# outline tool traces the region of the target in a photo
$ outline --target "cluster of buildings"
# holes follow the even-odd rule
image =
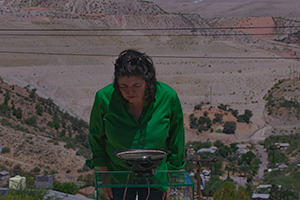
[[[270,200],[270,194],[268,194],[269,189],[270,191],[271,185],[260,185],[257,187],[257,191],[266,191],[263,193],[254,193],[251,198],[253,200]],[[209,148],[202,148],[197,151],[195,151],[191,146],[187,151],[187,155],[186,155],[189,160],[189,158],[194,159],[196,156],[196,152],[197,154],[204,153],[209,153],[214,154],[218,149],[219,148],[213,146]],[[249,151],[248,148],[249,145],[245,144],[240,144],[236,146],[238,147],[235,154],[241,155],[245,154]],[[268,169],[268,172],[276,170],[282,170],[288,167],[285,163],[278,163],[274,169]],[[201,179],[209,180],[210,178],[210,170],[202,170],[201,177]],[[282,150],[286,150],[288,148],[289,144],[290,143],[277,143],[273,144],[276,145],[278,149]],[[205,189],[204,188],[204,181],[201,180],[201,190]],[[300,169],[300,163],[295,166],[299,169]],[[194,176],[194,175],[193,171],[190,175],[190,176]],[[282,188],[278,185],[278,189]],[[257,157],[260,154],[256,154]]]
[[[95,187],[92,186],[80,189],[76,195],[67,194],[62,192],[54,191],[56,190],[51,190],[53,183],[53,176],[51,175],[37,175],[36,178],[36,187],[39,188],[45,188],[49,189],[46,194],[44,198],[46,199],[49,197],[55,197],[64,200],[90,200],[92,199],[86,197],[90,195],[95,193]],[[10,173],[6,171],[0,171],[0,184],[5,186],[8,182],[9,188],[0,188],[0,196],[5,196],[6,193],[10,190],[21,189],[26,188],[26,177],[24,177],[19,175],[13,176],[15,177],[10,177]]]

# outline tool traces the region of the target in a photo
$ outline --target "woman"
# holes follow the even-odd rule
[[[185,164],[184,157],[184,132],[182,108],[178,97],[176,93],[172,88],[165,84],[156,80],[155,70],[152,59],[145,54],[134,50],[125,50],[119,54],[115,64],[114,83],[108,85],[96,93],[95,99],[90,118],[90,132],[89,137],[93,158],[87,162],[87,165],[92,168],[97,165],[101,171],[128,171],[128,167],[125,162],[112,153],[117,150],[130,149],[161,149],[170,150],[172,153],[167,156],[160,163],[156,170],[177,170],[183,168]],[[124,188],[103,188],[106,198],[116,200],[123,199],[124,192]],[[165,190],[152,188],[148,200],[169,199],[170,189]],[[136,191],[140,199],[145,199],[145,193],[143,188],[128,188],[125,199],[134,200]]]

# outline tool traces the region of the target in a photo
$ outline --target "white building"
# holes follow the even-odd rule
[[[270,188],[273,186],[269,184],[262,184],[258,186],[257,189],[263,189]],[[279,190],[281,187],[281,185],[278,185]]]
[[[16,176],[9,179],[9,188],[12,189],[17,189],[26,188],[26,177],[23,177],[19,175],[16,175]]]
[[[270,195],[268,194],[252,194],[252,199],[263,199],[268,200]]]
[[[197,151],[197,153],[205,153],[203,152],[215,153],[216,150],[218,150],[218,148],[213,146],[209,148],[202,148]]]
[[[289,145],[289,143],[275,143],[276,146],[280,149],[286,149]]]

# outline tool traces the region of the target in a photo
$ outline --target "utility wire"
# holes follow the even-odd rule
[[[95,36],[102,37],[108,37],[131,36],[153,36],[153,34],[119,34],[115,35],[111,34],[110,35],[88,34],[82,34],[60,33],[55,33],[58,32],[105,32],[110,31],[114,32],[116,31],[120,32],[127,31],[191,31],[193,36],[231,36],[229,35],[239,36],[248,35],[252,33],[210,33],[202,32],[198,33],[197,30],[224,30],[228,29],[232,31],[235,30],[242,31],[240,30],[257,29],[268,29],[291,28],[300,28],[300,26],[280,26],[276,27],[272,26],[264,26],[260,27],[225,27],[213,28],[207,27],[209,28],[159,28],[137,29],[0,29],[0,36],[16,36],[20,37],[39,36],[78,36],[91,37]],[[176,33],[178,34],[156,34],[159,36],[191,36],[191,34],[182,34]],[[257,35],[287,35],[291,33],[258,33]],[[10,33],[12,32],[22,32],[20,33]],[[34,33],[25,33],[27,32],[36,32]],[[48,32],[46,33],[39,33],[41,32]]]
[[[160,28],[158,29],[0,29],[0,36],[8,36],[29,37],[46,36],[75,37],[109,37],[132,36],[194,36],[232,36],[230,35],[239,36],[243,36],[252,35],[249,33],[200,33],[194,32],[191,34],[175,34],[177,35],[163,34],[152,35],[146,34],[142,35],[132,34],[127,35],[121,34],[122,35],[113,34],[102,35],[96,34],[70,34],[54,33],[59,31],[68,32],[74,31],[77,32],[85,32],[108,31],[126,31],[130,30],[134,31],[139,30],[185,30],[190,30],[192,31],[196,29],[211,30],[216,30],[220,28]],[[47,52],[31,52],[9,51],[0,51],[0,54],[16,54],[39,55],[45,55],[68,56],[78,56],[101,57],[107,56],[111,57],[115,57],[117,55],[93,54],[85,54],[77,53],[79,54],[69,53]],[[287,58],[277,57],[223,57],[189,56],[152,56],[159,58],[180,58],[203,59],[297,59],[298,61],[298,57],[291,57]],[[225,27],[221,28],[222,29],[246,29],[261,28],[277,28],[270,26],[263,27]],[[255,35],[288,35],[288,33],[261,33]],[[300,27],[300,26],[280,26],[279,28],[283,28]],[[4,33],[8,31],[11,32],[23,32],[21,33]],[[53,33],[40,33],[41,31],[45,32],[55,32]],[[38,33],[23,33],[25,32],[40,32]]]
[[[161,58],[167,59],[165,58],[180,59],[242,59],[269,60],[273,60],[292,59],[300,59],[297,57],[249,57],[239,57],[233,56],[235,57],[229,56],[189,56],[171,55],[154,55],[150,57]],[[116,57],[119,55],[109,54],[84,54],[79,53],[77,54],[71,53],[67,53],[47,52],[29,52],[11,51],[0,51],[0,54],[15,54],[34,55],[50,55],[57,56],[79,56],[98,57]]]
[[[181,36],[179,37],[192,36],[196,37],[201,36],[239,36],[252,35],[251,33],[204,33],[196,34],[198,33],[188,34],[140,34],[117,34],[115,35],[111,34],[107,35],[91,34],[59,34],[55,33],[51,34],[28,34],[18,33],[20,34],[12,33],[0,33],[0,36],[8,36],[27,37],[33,37],[31,36],[38,37],[46,37],[50,36],[55,37],[53,36],[60,37],[108,37],[115,37],[126,36],[130,37],[135,36],[143,36],[147,37],[156,36]],[[289,33],[255,33],[254,35],[287,35],[291,33]]]
[[[4,29],[0,29],[0,32],[7,31],[19,31],[24,32],[24,31],[28,32],[32,32],[51,31],[56,31],[54,32],[61,31],[74,31],[78,32],[85,31],[93,31],[91,32],[98,31],[159,31],[178,30],[223,30],[230,29],[228,30],[241,29],[270,29],[289,28],[300,28],[300,24],[299,26],[265,26],[245,27],[196,27],[176,28],[129,28],[121,29],[113,28],[109,29],[105,28],[96,29],[98,28],[92,29]]]

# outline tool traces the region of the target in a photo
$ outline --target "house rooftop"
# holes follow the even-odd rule
[[[273,186],[269,184],[262,184],[257,187],[258,188],[270,188]],[[281,188],[281,185],[278,185],[278,188]]]
[[[55,197],[62,200],[91,200],[93,199],[82,197],[80,197],[75,195],[67,194],[65,193],[52,190],[48,190],[47,194],[44,197],[44,199],[47,199],[49,197]]]
[[[3,176],[9,175],[10,173],[6,171],[0,171],[0,175]]]
[[[289,143],[275,143],[275,145],[279,145],[281,147],[288,147],[289,145]]]
[[[269,199],[269,196],[271,195],[267,194],[252,194],[252,199],[255,198],[268,199]]]
[[[206,152],[215,153],[216,150],[218,150],[218,148],[213,146],[214,147],[206,148],[202,148],[197,151],[197,153],[201,153]]]

